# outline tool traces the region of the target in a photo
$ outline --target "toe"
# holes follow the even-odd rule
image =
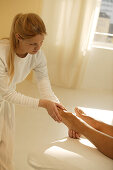
[[[78,108],[76,106],[74,110],[76,111],[74,112],[76,112]]]

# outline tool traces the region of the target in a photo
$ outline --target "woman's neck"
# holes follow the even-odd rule
[[[17,52],[16,51],[17,56],[19,56],[21,58],[25,58],[26,57],[28,53],[22,54],[21,54]]]
[[[28,53],[26,53],[23,49],[17,48],[15,51],[15,52],[18,56],[22,58],[26,57]]]

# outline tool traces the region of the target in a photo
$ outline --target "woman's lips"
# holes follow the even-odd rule
[[[36,53],[38,51],[32,51]]]

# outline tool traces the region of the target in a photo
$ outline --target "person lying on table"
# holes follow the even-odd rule
[[[96,146],[98,150],[108,157],[112,159],[113,159],[113,126],[100,121],[96,120],[95,119],[91,117],[86,115],[83,111],[77,108],[75,108],[75,111],[76,115],[73,115],[73,113],[67,111],[62,109],[58,108],[60,114],[62,118],[62,122],[69,128],[69,136],[73,138],[79,138],[80,134],[84,135],[84,136]]]

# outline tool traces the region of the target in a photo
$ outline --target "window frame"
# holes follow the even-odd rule
[[[106,49],[113,50],[113,43],[98,41],[94,40],[96,34],[97,35],[101,35],[113,37],[113,34],[109,33],[99,32],[96,31],[97,25],[99,19],[100,9],[99,12],[96,25],[93,38],[91,45],[91,47],[100,48]],[[101,4],[100,2],[100,6],[101,8]],[[103,0],[101,0],[101,1],[102,1]]]

